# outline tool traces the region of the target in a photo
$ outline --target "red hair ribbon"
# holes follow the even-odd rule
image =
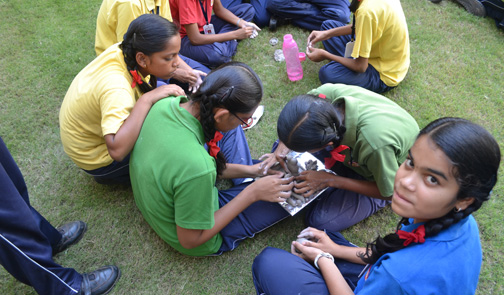
[[[344,162],[346,156],[339,153],[343,151],[344,150],[349,149],[349,147],[345,145],[341,145],[335,148],[330,152],[331,156],[324,159],[325,161],[325,165],[326,169],[331,169],[337,161],[338,162]]]
[[[321,93],[318,95],[319,98],[326,99],[326,95],[325,95]]]
[[[416,243],[424,243],[425,241],[425,227],[424,225],[420,225],[420,226],[411,232],[400,230],[397,231],[397,235],[402,239],[405,239],[403,245],[406,246],[413,242]]]
[[[133,81],[131,85],[132,88],[136,88],[135,87],[138,82],[139,85],[143,83],[142,79],[138,73],[137,70],[132,70],[128,71],[130,72],[133,78]]]
[[[217,142],[221,140],[223,138],[223,134],[221,133],[222,132],[216,131],[213,139],[210,140],[207,144],[209,151],[210,156],[211,156],[215,158],[220,150],[221,149],[217,146]]]

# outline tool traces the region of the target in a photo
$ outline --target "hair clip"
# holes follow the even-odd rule
[[[225,101],[224,100],[230,97],[234,88],[234,86],[232,86],[227,89],[219,100],[218,103],[221,104]]]

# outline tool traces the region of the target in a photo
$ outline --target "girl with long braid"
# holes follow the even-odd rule
[[[142,15],[131,23],[122,43],[111,46],[84,68],[74,79],[63,101],[60,112],[60,131],[64,150],[76,164],[100,183],[129,183],[129,155],[139,134],[142,124],[152,105],[162,98],[172,95],[183,95],[184,91],[177,85],[164,85],[156,88],[156,78],[169,79],[177,68],[179,63],[180,37],[177,27],[169,21],[157,15]]]
[[[132,153],[130,168],[132,187],[136,203],[145,219],[159,236],[172,247],[183,254],[194,256],[215,255],[234,249],[245,238],[250,237],[290,215],[277,202],[285,201],[293,187],[292,178],[282,178],[282,173],[270,171],[272,175],[265,176],[253,182],[245,182],[226,190],[219,191],[215,186],[217,177],[228,179],[237,178],[252,178],[263,175],[261,164],[243,165],[244,159],[230,164],[228,155],[238,149],[245,150],[251,157],[242,132],[235,132],[233,137],[228,136],[221,149],[216,144],[223,136],[221,132],[228,133],[248,121],[260,103],[263,93],[261,81],[255,72],[244,63],[227,63],[209,73],[197,91],[189,100],[183,96],[164,99],[153,106],[146,119]]]
[[[341,234],[321,231],[311,228],[304,229],[299,235],[312,241],[293,242],[291,251],[294,255],[275,248],[267,248],[254,260],[253,271],[256,288],[259,294],[428,294],[459,295],[475,293],[482,261],[482,253],[477,223],[472,215],[490,197],[492,189],[496,183],[501,157],[500,148],[491,134],[482,127],[464,119],[447,117],[435,120],[422,129],[405,162],[400,166],[395,178],[392,210],[402,217],[395,232],[379,237],[365,248],[356,247],[345,240]],[[349,268],[353,268],[351,277],[346,274]]]

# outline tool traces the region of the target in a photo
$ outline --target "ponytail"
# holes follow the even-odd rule
[[[247,64],[236,62],[231,62],[225,64],[210,72],[198,89],[191,97],[191,103],[199,103],[199,119],[204,132],[205,142],[207,142],[214,138],[216,132],[214,116],[215,108],[219,107],[224,108],[233,113],[248,113],[258,106],[262,98],[263,93],[262,82],[254,71]],[[226,160],[223,153],[220,150],[215,157],[218,175],[222,175],[223,170],[226,168]]]
[[[178,34],[178,29],[173,23],[162,17],[154,14],[145,14],[140,16],[131,22],[123,38],[123,40],[119,46],[123,53],[125,63],[129,72],[138,72],[138,65],[136,59],[136,53],[141,52],[148,56],[152,55],[154,53],[164,51],[169,40]],[[145,81],[137,84],[143,93],[147,93],[157,87],[157,79],[154,75],[150,75],[149,84]],[[134,78],[135,74],[131,74]]]

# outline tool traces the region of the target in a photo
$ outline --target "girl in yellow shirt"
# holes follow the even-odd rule
[[[156,78],[168,79],[172,77],[179,64],[180,36],[175,25],[159,15],[147,14],[139,17],[132,22],[122,42],[110,47],[84,68],[74,79],[63,101],[60,112],[60,132],[64,150],[77,165],[101,183],[129,183],[129,155],[135,143],[144,120],[152,105],[160,99],[172,95],[184,95],[184,91],[178,86],[173,84],[156,87]]]

